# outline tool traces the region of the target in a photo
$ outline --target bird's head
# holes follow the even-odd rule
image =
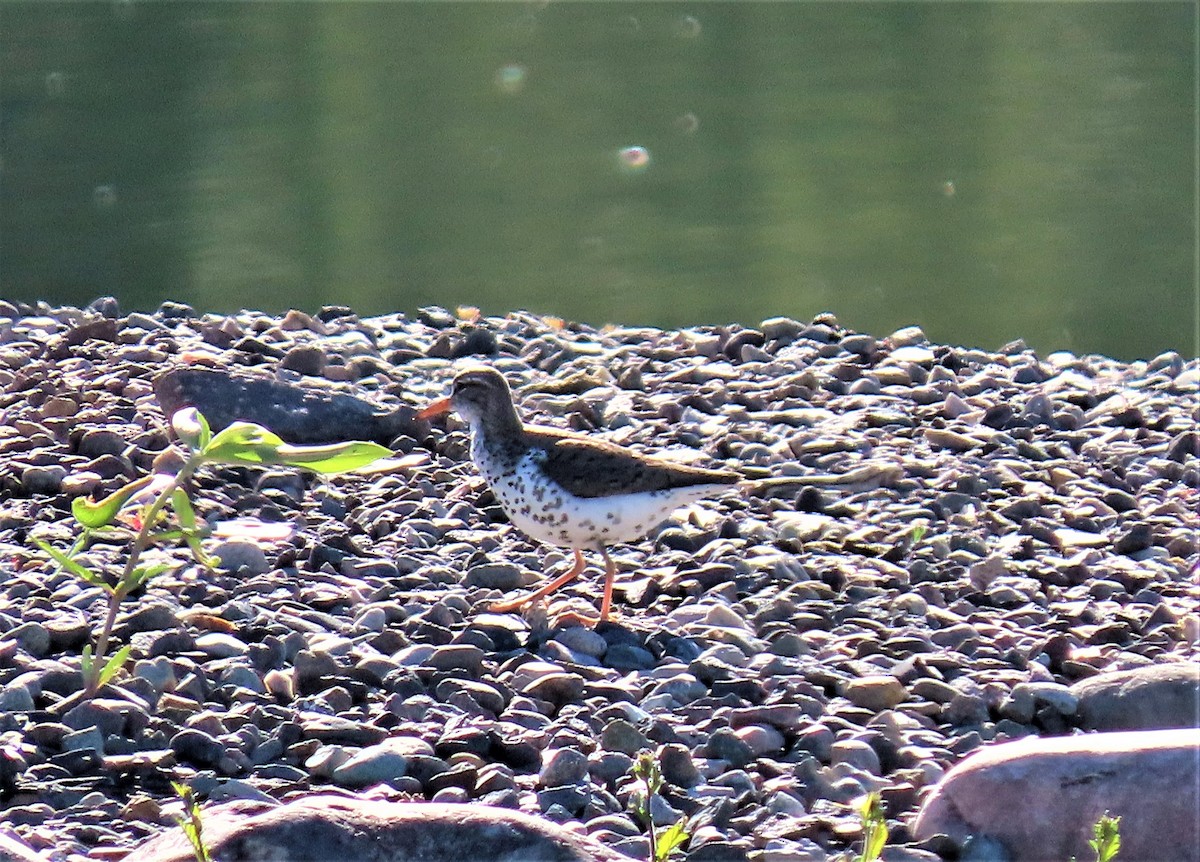
[[[431,403],[417,414],[418,418],[426,419],[454,410],[475,429],[483,425],[494,426],[506,424],[517,419],[510,388],[502,374],[492,368],[482,367],[462,372],[454,379],[450,396]]]

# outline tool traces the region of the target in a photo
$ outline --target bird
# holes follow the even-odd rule
[[[501,613],[515,611],[554,592],[580,575],[586,566],[583,550],[599,552],[605,564],[604,590],[598,619],[571,615],[584,624],[593,625],[610,620],[616,566],[609,553],[610,545],[638,540],[677,508],[735,487],[744,479],[740,473],[680,464],[578,433],[523,423],[504,375],[492,367],[464,370],[454,378],[450,396],[433,401],[417,413],[417,418],[427,420],[454,410],[470,425],[470,456],[512,523],[532,539],[573,550],[574,562],[569,569],[523,597],[491,604],[490,611]]]

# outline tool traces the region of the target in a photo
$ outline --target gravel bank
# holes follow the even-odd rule
[[[842,330],[832,317],[678,331],[573,325],[524,313],[468,320],[442,310],[366,319],[334,307],[317,314],[204,316],[172,303],[153,315],[120,313],[112,299],[86,310],[0,306],[0,821],[25,843],[63,858],[119,858],[143,837],[173,827],[170,778],[189,780],[204,799],[283,799],[320,790],[511,807],[573,825],[640,859],[647,841],[629,813],[629,766],[640,749],[659,749],[666,785],[653,810],[659,823],[698,814],[688,860],[823,860],[858,837],[849,804],[870,789],[884,794],[898,860],[938,860],[939,842],[910,843],[909,828],[924,791],[967,754],[991,741],[1076,731],[1080,718],[1070,684],[1104,673],[1198,658],[1199,367],[1172,352],[1138,363],[1060,353],[1039,357],[1018,342],[995,352],[931,344],[916,327],[881,338]],[[79,688],[79,653],[103,615],[102,594],[31,553],[29,537],[69,542],[71,499],[109,491],[146,472],[170,442],[152,380],[183,360],[356,394],[401,417],[438,395],[464,362],[489,362],[513,383],[526,419],[753,475],[800,476],[799,485],[760,496],[732,496],[682,509],[650,540],[617,548],[619,623],[594,630],[552,627],[555,606],[525,618],[487,613],[487,603],[569,562],[563,550],[534,545],[510,527],[467,459],[465,429],[404,423],[393,444],[405,466],[389,475],[322,479],[288,470],[221,469],[199,477],[196,508],[210,520],[250,515],[297,525],[290,542],[261,548],[239,541],[214,549],[235,571],[202,573],[177,549],[177,565],[127,602],[116,632],[134,651],[126,699],[102,698],[60,714],[54,704]],[[600,584],[587,576],[563,593],[562,605],[593,611]],[[96,544],[88,554],[99,566],[120,562],[120,545]]]

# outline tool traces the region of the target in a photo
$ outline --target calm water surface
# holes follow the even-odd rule
[[[113,293],[126,309],[152,309],[168,298],[208,311],[349,305],[362,314],[469,303],[492,313],[522,307],[584,321],[686,325],[835,312],[845,325],[879,334],[919,322],[934,339],[992,348],[1019,337],[1043,351],[1066,349],[1132,358],[1195,349],[1196,266],[1195,5],[1189,2],[1083,3],[586,3],[164,3],[160,2],[0,3],[0,296],[76,304]]]

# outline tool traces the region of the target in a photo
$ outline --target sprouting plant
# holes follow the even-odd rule
[[[881,855],[888,836],[888,831],[881,797],[878,792],[870,792],[863,799],[857,809],[862,826],[863,838],[863,849],[856,862],[875,862]]]
[[[928,528],[926,524],[922,523],[916,523],[912,528],[910,532],[910,544],[914,545],[920,542],[922,538],[926,535]]]
[[[663,781],[659,765],[653,753],[646,751],[640,753],[631,770],[633,777],[642,783],[642,790],[631,797],[631,806],[635,814],[643,820],[647,827],[650,846],[650,862],[666,862],[670,855],[688,839],[689,835],[686,824],[686,819],[682,818],[659,834],[651,815],[651,801],[661,788]]]
[[[193,790],[187,783],[172,781],[172,786],[183,805],[183,812],[176,819],[192,847],[196,862],[211,862],[211,857],[203,838],[201,812],[200,806]]]
[[[208,530],[198,520],[185,486],[197,469],[208,464],[239,465],[286,465],[332,474],[357,470],[392,453],[377,443],[357,441],[321,446],[292,446],[260,425],[238,421],[214,435],[203,415],[191,407],[177,412],[170,421],[187,454],[177,472],[153,474],[128,484],[98,502],[77,497],[71,506],[81,531],[70,549],[64,552],[37,538],[34,542],[63,569],[108,593],[107,614],[93,645],[84,646],[81,663],[84,685],[81,698],[90,698],[113,679],[129,659],[131,644],[110,653],[110,640],[120,604],[134,590],[173,566],[165,562],[143,562],[143,554],[156,543],[185,541],[197,563],[211,569],[217,562],[204,551],[201,542]],[[127,539],[130,553],[114,584],[77,558],[95,537]]]
[[[1094,838],[1090,840],[1089,844],[1095,852],[1097,862],[1111,862],[1117,855],[1121,846],[1119,830],[1121,817],[1110,817],[1107,811],[1099,819],[1093,829]]]

